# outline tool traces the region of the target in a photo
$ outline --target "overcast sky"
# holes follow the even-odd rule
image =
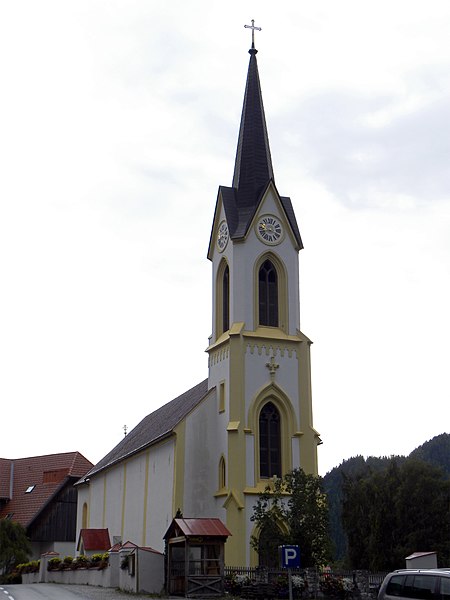
[[[0,4],[0,457],[13,458],[78,450],[95,464],[144,416],[207,377],[206,347],[211,330],[211,266],[206,256],[218,185],[231,185],[251,35],[243,26],[253,19],[263,30],[255,35],[260,76],[278,192],[292,198],[305,248],[300,255],[301,330],[312,339],[314,423],[324,442],[318,451],[321,475],[351,456],[406,454],[432,437],[450,429],[450,2],[446,0],[313,1],[101,0],[13,1]]]

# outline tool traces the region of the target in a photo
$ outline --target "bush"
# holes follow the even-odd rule
[[[91,555],[91,562],[96,563],[97,563],[103,560],[103,554],[99,553],[98,553]]]
[[[22,582],[22,578],[21,574],[17,572],[12,573],[1,576],[0,577],[0,583],[3,584],[9,585],[14,584],[21,584]]]
[[[57,557],[52,557],[48,562],[48,570],[56,570],[60,569],[62,563],[61,559]]]
[[[224,583],[225,592],[229,593],[231,595],[239,596],[242,590],[242,586],[251,585],[251,580],[247,575],[239,574],[235,572],[225,576]]]
[[[87,567],[89,563],[90,562],[88,557],[84,555],[79,555],[74,559],[72,564],[76,567],[74,568],[80,568]]]
[[[66,566],[70,566],[73,562],[73,560],[74,560],[72,556],[66,556],[63,560],[64,565]]]
[[[320,584],[320,589],[325,595],[344,598],[350,594],[354,588],[353,583],[351,579],[338,576],[334,576],[330,574],[325,575]]]

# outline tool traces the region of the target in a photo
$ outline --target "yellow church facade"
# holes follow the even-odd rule
[[[310,366],[310,340],[300,331],[300,307],[298,255],[303,246],[291,199],[280,195],[275,184],[255,51],[252,44],[232,186],[219,186],[207,255],[212,265],[212,331],[207,348],[209,367],[207,379],[147,416],[79,482],[77,528],[108,528],[112,542],[130,542],[164,551],[163,536],[178,510],[187,518],[219,517],[232,533],[225,546],[225,561],[227,566],[256,566],[259,557],[250,544],[251,535],[259,535],[251,519],[256,498],[271,480],[299,467],[308,473],[317,474],[317,447],[321,440],[313,426]]]

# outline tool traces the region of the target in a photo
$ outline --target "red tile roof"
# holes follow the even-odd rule
[[[83,546],[85,551],[105,551],[109,550],[111,546],[110,541],[109,533],[108,529],[81,529],[78,543],[77,550],[81,550],[80,549],[81,540],[83,542]]]
[[[11,494],[11,461],[7,459],[0,458],[0,499],[9,499]]]
[[[92,467],[92,463],[78,452],[64,453],[18,459],[0,459],[0,489],[2,493],[6,493],[6,483],[8,479],[8,486],[12,491],[12,497],[9,492],[6,497],[11,498],[0,509],[0,519],[12,514],[11,519],[20,523],[25,527],[29,526],[41,511],[61,488],[73,479],[81,477]]]
[[[166,533],[164,539],[172,537],[173,533],[177,536],[180,534],[188,537],[192,536],[213,537],[227,537],[231,535],[230,531],[225,526],[219,518],[175,518]]]

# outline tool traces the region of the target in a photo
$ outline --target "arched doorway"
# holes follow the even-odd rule
[[[261,531],[258,540],[258,548],[259,566],[270,568],[279,568],[279,554],[278,547],[284,543],[284,536],[282,531],[276,522],[272,522],[265,525]]]

